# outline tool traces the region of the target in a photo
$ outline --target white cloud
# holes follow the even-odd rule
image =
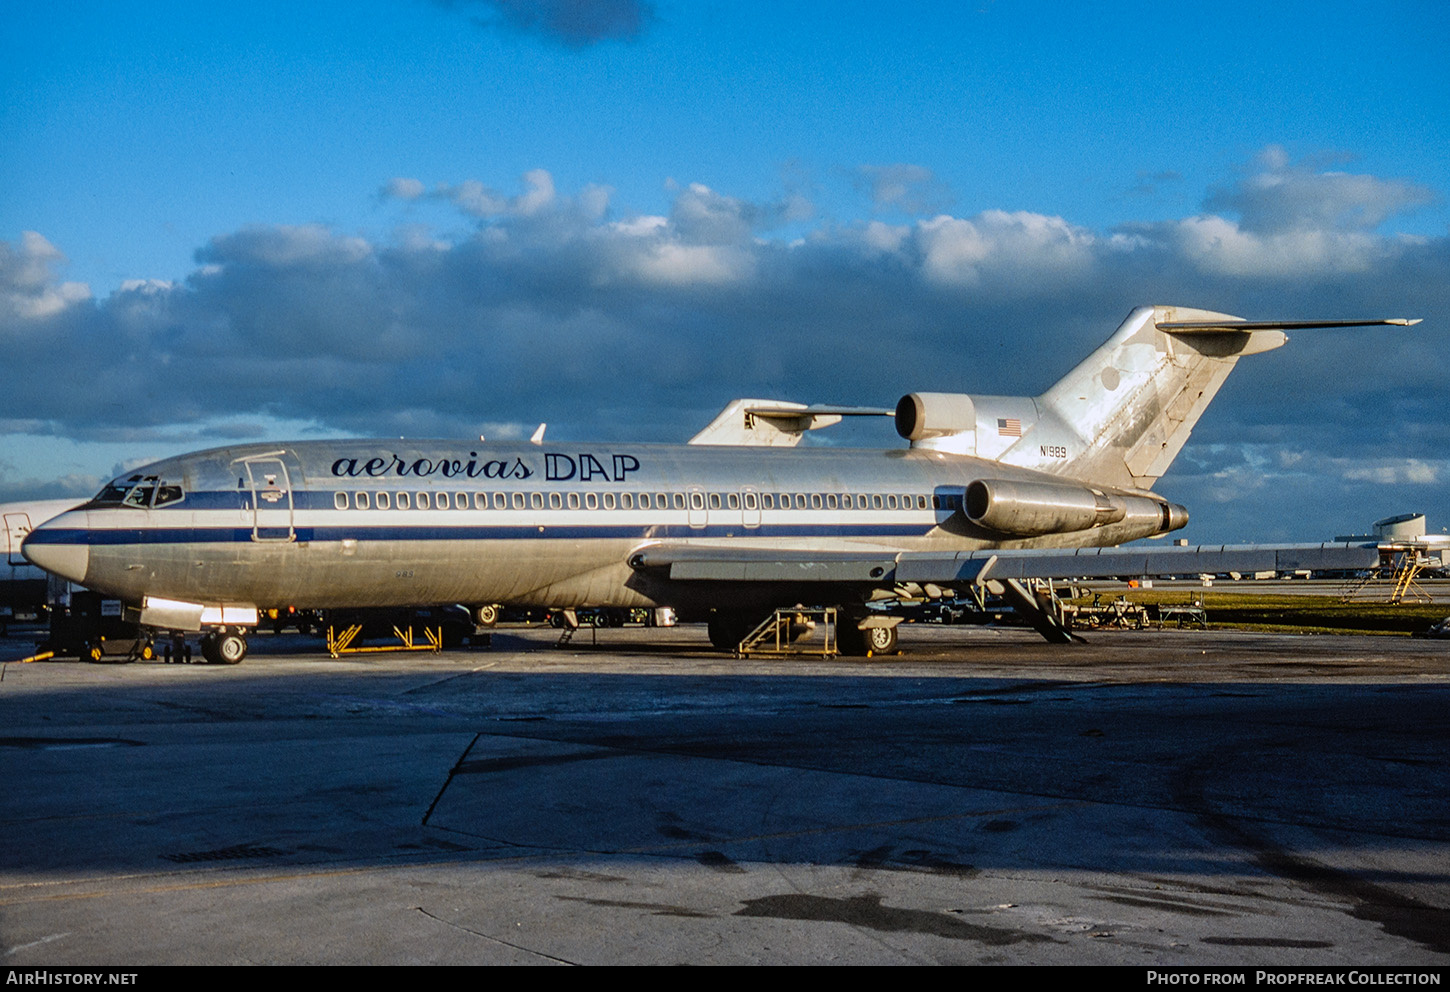
[[[1273,145],[1258,156],[1259,169],[1234,185],[1212,189],[1204,204],[1209,210],[1238,213],[1243,230],[1267,234],[1289,231],[1370,231],[1380,226],[1386,219],[1435,201],[1434,191],[1402,179],[1386,179],[1337,171],[1318,171],[1309,163],[1292,164],[1285,149]]]
[[[1439,464],[1416,458],[1409,458],[1361,464],[1346,464],[1343,470],[1344,478],[1356,481],[1368,481],[1383,485],[1433,485],[1438,483],[1447,466],[1444,462]]]
[[[0,332],[20,333],[27,323],[52,318],[68,308],[91,298],[89,287],[82,283],[58,281],[53,274],[65,262],[63,253],[37,232],[25,231],[17,247],[0,241]]]
[[[384,199],[398,199],[406,201],[417,200],[423,196],[426,188],[422,182],[413,178],[397,177],[390,180],[379,192],[379,196]]]
[[[1200,216],[1182,220],[1166,226],[1163,233],[1172,240],[1183,257],[1208,272],[1236,277],[1269,278],[1366,272],[1389,251],[1394,251],[1394,243],[1367,233],[1307,228],[1266,233],[1245,230],[1234,221],[1219,216]]]
[[[1056,279],[1077,278],[1092,268],[1096,238],[1084,229],[1073,227],[1061,218],[1021,211],[1011,213],[992,209],[967,220],[942,215],[918,224],[915,236],[922,249],[924,271],[929,279],[942,283],[979,286],[987,275],[1006,286],[1018,287],[1044,277]]]
[[[930,169],[923,166],[903,163],[877,166],[865,165],[858,167],[854,177],[857,186],[866,191],[878,209],[899,209],[914,214],[929,213],[940,209],[951,200],[949,191]]]

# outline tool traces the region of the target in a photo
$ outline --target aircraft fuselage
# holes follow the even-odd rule
[[[785,449],[649,445],[490,444],[431,441],[342,440],[230,447],[169,459],[135,470],[92,502],[53,521],[26,544],[26,553],[44,567],[134,604],[149,596],[197,603],[326,608],[508,603],[548,606],[719,606],[722,589],[674,583],[630,568],[630,554],[655,542],[781,549],[925,551],[991,548],[1109,546],[1168,530],[1159,499],[1133,495],[1153,512],[1070,533],[1015,537],[981,529],[960,512],[965,487],[982,479],[1060,484],[1068,480],[987,460],[926,450]],[[793,597],[794,590],[781,586],[738,590],[753,605]]]

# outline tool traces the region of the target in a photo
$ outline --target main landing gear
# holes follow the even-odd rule
[[[873,622],[871,618],[841,614],[836,621],[836,645],[841,655],[861,657],[879,656],[894,653],[899,645],[895,623]],[[712,645],[720,651],[737,652],[741,650],[742,642],[761,626],[765,618],[746,613],[716,611],[709,616],[708,631]],[[863,622],[873,624],[866,627],[857,626]]]
[[[203,636],[201,643],[201,652],[204,659],[213,664],[235,665],[241,662],[246,656],[248,648],[246,640],[240,631],[223,629]]]
[[[874,626],[863,629],[859,628],[848,619],[843,618],[837,628],[837,640],[841,654],[849,656],[865,656],[892,654],[897,648],[898,640],[896,626]]]

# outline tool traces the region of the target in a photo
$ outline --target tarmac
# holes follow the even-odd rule
[[[1086,645],[1050,646],[1024,630],[909,625],[893,658],[738,660],[709,651],[702,627],[582,631],[561,648],[552,629],[499,629],[490,649],[329,657],[301,635],[256,636],[242,665],[48,662],[0,665],[0,958],[7,967],[193,964],[998,964],[1446,966],[1450,954],[1450,641],[1188,631],[1097,631]],[[0,659],[28,655],[27,641],[0,638]]]

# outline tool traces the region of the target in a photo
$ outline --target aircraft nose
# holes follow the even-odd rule
[[[77,583],[84,582],[89,565],[89,544],[85,542],[86,516],[84,512],[71,512],[62,515],[38,527],[26,538],[21,547],[22,554],[32,563],[48,572]]]

